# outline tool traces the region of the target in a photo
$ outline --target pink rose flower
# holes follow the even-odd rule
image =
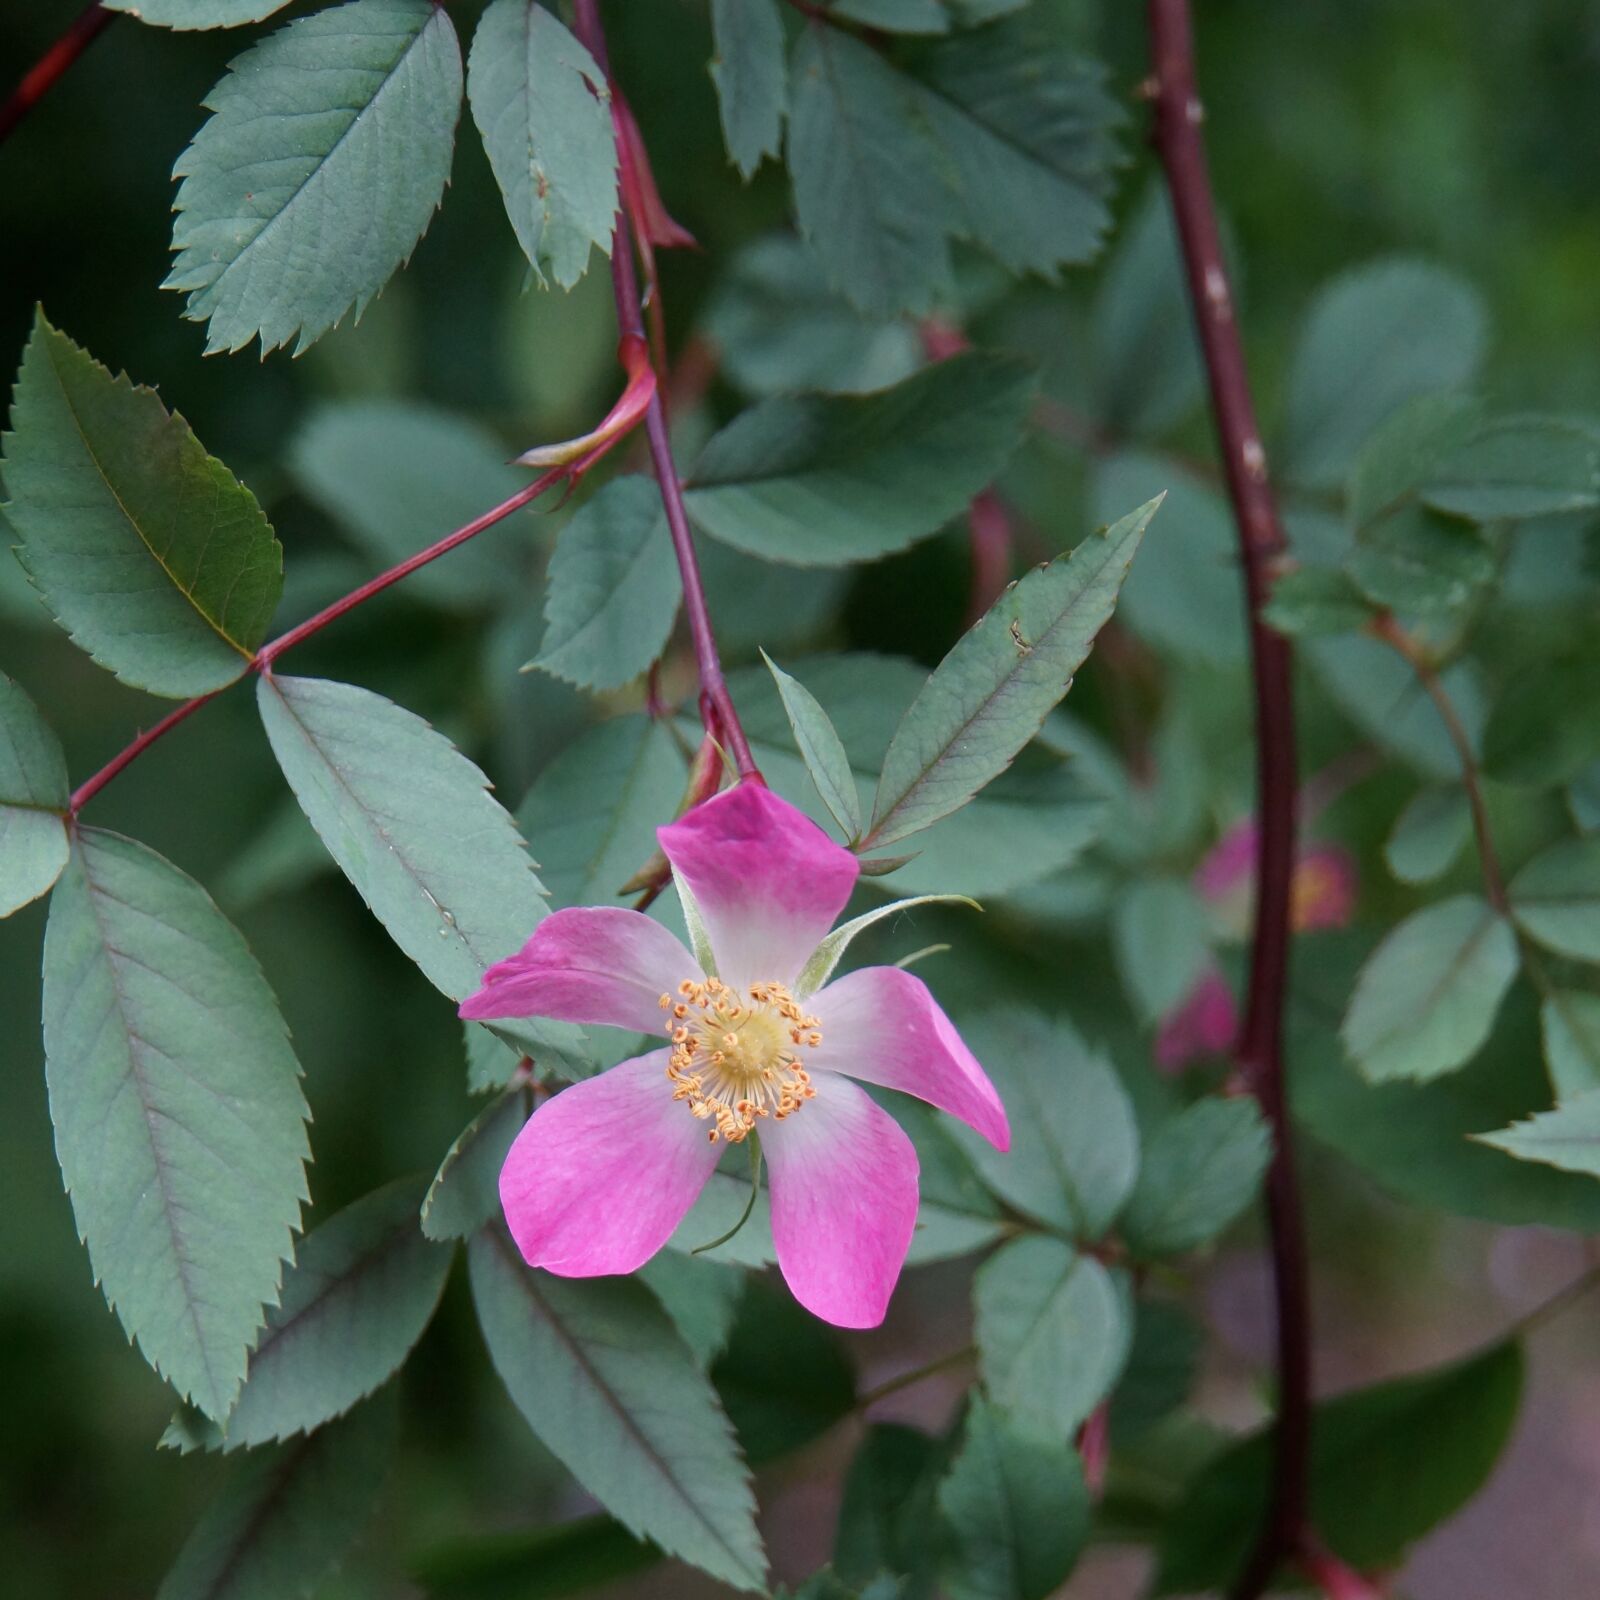
[[[1006,1113],[991,1082],[921,980],[898,968],[862,968],[831,982],[813,957],[856,885],[859,861],[792,806],[760,784],[743,782],[658,830],[705,967],[672,934],[638,911],[606,907],[565,909],[543,920],[521,952],[493,966],[460,1011],[468,1019],[535,1016],[667,1034],[665,1046],[563,1090],[539,1107],[517,1138],[501,1173],[500,1194],[511,1233],[528,1263],[565,1277],[632,1273],[660,1250],[697,1199],[727,1145],[759,1132],[768,1171],[773,1234],[780,1267],[796,1299],[827,1322],[869,1328],[881,1322],[911,1241],[918,1204],[918,1160],[905,1132],[851,1078],[906,1092],[960,1117],[1002,1151],[1010,1145]]]

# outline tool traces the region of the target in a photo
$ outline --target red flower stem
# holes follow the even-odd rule
[[[1274,1153],[1266,1184],[1277,1321],[1278,1414],[1273,1495],[1266,1522],[1234,1600],[1257,1600],[1280,1564],[1303,1549],[1308,1531],[1308,1473],[1311,1415],[1311,1339],[1306,1251],[1284,1079],[1283,1032],[1290,945],[1297,784],[1291,653],[1288,642],[1262,621],[1275,563],[1286,544],[1271,490],[1222,251],[1201,127],[1203,111],[1195,80],[1193,37],[1188,0],[1148,0],[1155,144],[1167,182],[1204,358],[1226,482],[1236,521],[1248,604],[1256,718],[1258,847],[1254,923],[1246,1014],[1236,1048],[1236,1065],[1274,1130]]]
[[[379,575],[261,648],[248,664],[245,677],[268,669],[277,657],[379,593],[529,504],[551,486],[569,476],[573,468],[560,467],[550,470],[516,494],[424,550]],[[76,790],[69,803],[73,816],[139,755],[222,691],[214,690],[181,704],[138,737]]]
[[[682,580],[683,598],[699,671],[701,719],[706,731],[730,749],[741,780],[763,781],[726,686],[670,441],[659,380],[644,417],[652,460]],[[612,242],[611,267],[619,332],[645,340],[638,285],[630,244],[630,220],[625,201]],[[609,80],[609,60],[597,0],[575,0],[576,33]],[[628,158],[619,141],[619,161]]]
[[[25,75],[11,95],[0,108],[0,143],[5,140],[33,107],[39,102],[100,34],[114,21],[117,14],[106,9],[95,0],[75,20],[66,31]]]

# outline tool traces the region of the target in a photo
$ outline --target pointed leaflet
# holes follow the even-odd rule
[[[304,1238],[284,1279],[282,1293],[252,1354],[244,1387],[223,1428],[225,1449],[255,1445],[307,1432],[338,1417],[385,1383],[404,1361],[432,1318],[453,1259],[453,1250],[422,1235],[417,1218],[424,1187],[421,1179],[403,1179],[379,1189],[336,1214]]]
[[[754,1520],[754,1501],[747,1473],[716,1395],[663,1311],[644,1287],[627,1279],[565,1279],[527,1269],[502,1231],[497,1228],[476,1235],[468,1248],[475,1305],[493,1363],[534,1432],[602,1504],[630,1529],[739,1589],[763,1590],[765,1561]]]
[[[1510,897],[1515,918],[1532,937],[1550,949],[1578,961],[1600,964],[1600,836],[1591,835],[1560,842],[1542,852],[1519,871],[1510,885]]]
[[[514,823],[489,792],[484,774],[425,721],[371,691],[340,683],[265,674],[258,685],[258,702],[269,740],[287,781],[330,853],[395,941],[438,989],[457,1001],[475,989],[488,966],[519,949],[549,908]],[[496,1028],[537,1056],[582,1054],[582,1036],[572,1025],[536,1021],[496,1023]]]
[[[179,185],[172,247],[177,258],[164,286],[189,293],[185,316],[208,323],[207,352],[238,350],[259,335],[264,353],[297,338],[298,354],[354,309],[358,317],[421,239],[448,181],[462,86],[460,48],[446,10],[428,0],[353,0],[287,24],[235,59],[203,104],[214,113],[173,169]]]
[[[44,1029],[47,1080],[58,1158],[96,1277],[129,1334],[161,1373],[203,1412],[220,1420],[233,1403],[266,1301],[274,1300],[306,1193],[303,1172],[307,1149],[299,1071],[275,1000],[247,947],[199,885],[144,846],[98,830],[81,829],[52,901],[44,954]]]
[[[58,878],[68,859],[69,845],[64,816],[70,804],[68,775],[59,742],[28,696],[13,680],[0,673],[0,917],[6,916],[46,892]]]
[[[796,994],[806,998],[827,983],[849,945],[858,935],[877,922],[904,912],[918,905],[939,903],[964,905],[979,912],[983,907],[967,896],[934,894],[919,896],[887,903],[834,928],[823,939],[807,962],[796,982]]]
[[[659,491],[648,477],[628,476],[611,481],[564,527],[549,565],[545,605],[546,629],[539,654],[531,664],[593,691],[618,688],[642,674],[663,651],[674,625],[681,595],[681,582]]]
[[[547,272],[563,288],[571,288],[587,271],[592,245],[608,255],[618,202],[616,147],[605,78],[589,53],[551,13],[532,0],[494,0],[479,21],[469,57],[467,95],[517,238],[542,285]]]
[[[230,27],[261,20],[287,5],[290,0],[101,0],[108,10],[128,13],[144,23],[169,27],[175,30],[192,30]]]
[[[1582,991],[1555,989],[1546,997],[1541,1012],[1543,1047],[1547,1069],[1558,1100],[1566,1100],[1594,1088],[1600,1088],[1600,994]]]
[[[778,0],[712,0],[712,26],[716,52],[709,69],[717,91],[721,122],[728,152],[745,180],[751,177],[765,156],[778,156],[788,96],[785,42]]]
[[[1346,1049],[1373,1083],[1395,1078],[1428,1079],[1453,1070],[1471,1059],[1486,1040],[1503,996],[1518,968],[1516,936],[1508,923],[1475,895],[1459,895],[1418,911],[1393,928],[1363,966],[1341,1030]]]
[[[1414,884],[1432,881],[1448,871],[1460,854],[1471,834],[1471,812],[1465,791],[1459,784],[1425,789],[1416,794],[1396,820],[1383,849],[1389,869],[1399,880]]]
[[[1590,511],[1600,505],[1600,437],[1587,420],[1535,416],[1510,418],[1488,425],[1444,463],[1421,493],[1425,502],[1438,510],[1480,522],[1537,517],[1565,512]]]
[[[510,1146],[529,1116],[530,1100],[520,1086],[491,1101],[452,1143],[427,1190],[420,1209],[421,1230],[428,1239],[443,1240],[469,1237],[491,1219],[499,1210],[498,1179]]]
[[[372,1513],[393,1457],[398,1433],[397,1397],[390,1394],[375,1398],[354,1413],[310,1435],[240,1459],[218,1495],[207,1508],[158,1591],[155,1600],[295,1600],[310,1593],[355,1540]]]
[[[1068,1437],[1047,1443],[1027,1433],[1000,1409],[975,1394],[968,1407],[963,1445],[938,1491],[939,1506],[951,1535],[951,1547],[943,1566],[944,1585],[955,1600],[1047,1600],[1069,1575],[1088,1536],[1090,1506],[1079,1456]]]
[[[282,552],[254,497],[199,443],[182,417],[165,410],[155,392],[112,374],[38,314],[19,372],[5,447],[6,516],[22,538],[22,561],[49,608],[78,644],[125,683],[179,698],[215,690],[242,676],[265,633],[282,587]]]
[[[864,395],[796,395],[773,398],[743,413],[710,440],[695,463],[686,485],[688,510],[703,531],[754,556],[802,566],[824,566],[876,559],[937,531],[995,477],[1022,440],[1037,385],[1033,372],[1015,359],[974,353],[953,357],[884,390]]]
[[[1082,542],[1071,554],[1032,571],[1016,582],[950,651],[914,701],[894,735],[880,776],[872,824],[862,846],[884,846],[906,837],[956,811],[1010,764],[1064,694],[1115,604],[1119,589],[1145,530],[1160,503],[1157,499]]]
[[[819,795],[848,841],[859,836],[862,825],[860,798],[849,760],[837,733],[822,706],[804,685],[780,669],[763,650],[762,655],[778,689],[796,744]]]
[[[1523,1160],[1537,1161],[1566,1170],[1600,1176],[1600,1089],[1590,1089],[1547,1111],[1493,1133],[1478,1135],[1482,1141]]]

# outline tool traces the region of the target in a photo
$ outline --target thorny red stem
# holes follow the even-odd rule
[[[1155,144],[1167,180],[1203,353],[1227,486],[1236,519],[1248,603],[1256,715],[1258,848],[1254,924],[1246,1014],[1236,1048],[1237,1066],[1274,1131],[1274,1155],[1266,1182],[1277,1318],[1278,1414],[1273,1495],[1265,1525],[1234,1600],[1257,1600],[1281,1562],[1304,1548],[1308,1531],[1308,1470],[1311,1412],[1310,1312],[1305,1245],[1284,1079],[1283,1034],[1291,929],[1290,912],[1296,824],[1296,755],[1290,647],[1262,618],[1276,561],[1286,544],[1272,495],[1221,245],[1201,127],[1203,113],[1195,78],[1193,35],[1188,0],[1148,0]]]
[[[96,1],[89,5],[25,75],[15,90],[0,108],[0,142],[4,141],[22,120],[115,18],[117,14],[106,9]]]
[[[725,682],[680,483],[669,439],[659,382],[645,415],[647,438],[682,581],[684,605],[699,669],[701,718],[706,731],[730,749],[741,780],[763,781]],[[630,220],[625,199],[613,238],[611,266],[619,332],[645,339],[636,271],[630,246]],[[576,33],[609,80],[609,60],[597,0],[575,0]]]

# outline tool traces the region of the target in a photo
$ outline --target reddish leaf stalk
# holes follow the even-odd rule
[[[1310,1314],[1305,1242],[1284,1080],[1283,1033],[1290,941],[1297,784],[1290,647],[1261,617],[1285,540],[1271,490],[1221,245],[1201,127],[1203,112],[1195,80],[1193,36],[1188,0],[1148,0],[1156,147],[1167,181],[1204,358],[1227,488],[1235,515],[1248,604],[1256,717],[1258,845],[1254,925],[1246,1013],[1235,1052],[1238,1068],[1274,1131],[1274,1155],[1266,1183],[1277,1319],[1278,1415],[1273,1493],[1267,1521],[1234,1597],[1254,1600],[1263,1593],[1280,1563],[1304,1549],[1308,1527],[1308,1472],[1311,1414]]]
[[[653,464],[681,576],[684,604],[699,670],[701,718],[707,732],[730,750],[741,780],[763,781],[725,682],[669,436],[659,383],[646,411],[645,424]],[[610,254],[619,333],[645,339],[637,277],[629,242],[630,234],[642,237],[644,222],[630,215],[626,191]],[[609,61],[597,0],[575,0],[576,33],[610,81]],[[619,136],[619,162],[633,159]]]
[[[22,120],[115,18],[117,14],[107,10],[95,0],[75,20],[66,31],[25,75],[9,98],[0,107],[0,142],[4,141]]]

